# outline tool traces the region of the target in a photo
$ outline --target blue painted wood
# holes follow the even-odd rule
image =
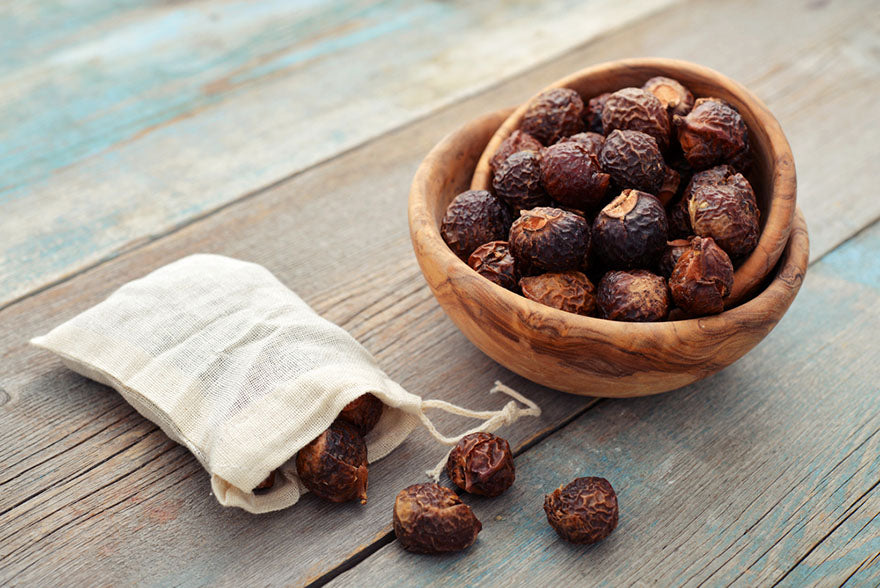
[[[9,2],[0,7],[0,216],[0,307],[42,285],[62,278],[288,176],[578,44],[612,27],[676,0],[510,3],[502,7],[468,3],[359,0],[220,0],[208,2]],[[514,50],[496,51],[515,35]]]
[[[573,423],[516,459],[517,483],[497,500],[465,496],[485,526],[476,544],[467,552],[434,558],[406,553],[395,541],[330,584],[346,586],[377,582],[390,586],[505,585],[698,585],[769,585],[785,577],[791,586],[811,582],[838,585],[857,572],[855,585],[877,585],[880,575],[876,560],[880,509],[880,350],[875,341],[880,325],[880,285],[862,279],[879,269],[880,223],[812,266],[796,301],[775,331],[745,358],[712,378],[673,393],[641,399],[604,401]],[[541,507],[544,494],[576,477],[591,475],[606,477],[617,490],[621,510],[619,526],[608,539],[592,547],[570,545],[560,540],[548,525]]]

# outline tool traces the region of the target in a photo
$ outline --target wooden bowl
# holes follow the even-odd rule
[[[569,393],[607,397],[626,397],[652,394],[679,388],[717,372],[741,357],[769,333],[790,305],[800,287],[807,266],[809,245],[805,221],[798,212],[791,227],[791,237],[776,268],[763,290],[751,300],[718,315],[698,319],[652,323],[625,323],[581,316],[542,305],[500,287],[476,273],[449,249],[438,231],[445,209],[454,196],[467,188],[484,147],[510,110],[487,115],[471,122],[444,138],[427,156],[416,173],[409,198],[409,223],[414,250],[427,283],[449,317],[478,348],[507,368],[535,382]]]
[[[762,102],[742,85],[711,69],[681,60],[652,58],[614,61],[587,68],[560,80],[543,89],[562,87],[574,89],[585,98],[631,86],[641,87],[649,78],[660,75],[676,79],[690,89],[696,97],[718,97],[733,105],[743,117],[748,127],[754,163],[748,175],[756,194],[761,216],[761,235],[755,250],[736,270],[732,290],[726,301],[726,308],[734,306],[754,291],[775,267],[787,242],[796,207],[796,176],[791,149],[777,121]],[[478,162],[471,184],[472,189],[489,189],[491,182],[490,159],[505,138],[518,128],[528,105],[527,101],[514,111],[494,134]]]

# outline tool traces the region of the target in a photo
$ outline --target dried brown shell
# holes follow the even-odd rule
[[[436,483],[424,483],[410,486],[401,491],[396,497],[393,513],[393,527],[398,540],[405,549],[417,553],[434,554],[464,550],[473,544],[482,528],[481,524],[468,505],[463,504],[457,493]]]
[[[667,207],[668,238],[673,240],[678,239],[686,239],[694,235],[693,229],[690,225],[690,217],[686,199],[682,197],[675,201]]]
[[[524,132],[531,135],[545,145],[550,145],[562,138],[584,131],[584,124],[582,118],[584,107],[583,101],[576,91],[566,88],[556,88],[543,92],[528,105],[519,128]]]
[[[564,540],[578,544],[588,544],[595,543],[607,537],[617,527],[619,513],[617,497],[611,485],[606,479],[598,477],[582,477],[558,488],[550,494],[545,496],[544,509],[549,523]]]
[[[595,288],[586,275],[579,271],[571,270],[563,272],[542,274],[537,276],[525,277],[520,280],[520,285],[523,294],[526,298],[557,309],[585,316],[591,316],[595,313],[596,305]]]
[[[460,488],[469,493],[491,497],[498,496],[510,487],[515,479],[515,470],[511,448],[506,440],[491,433],[479,432],[464,436],[450,452],[446,467],[450,479]]]
[[[510,155],[522,151],[531,151],[538,152],[544,147],[539,141],[530,135],[517,129],[512,132],[501,144],[496,152],[492,157],[490,161],[490,165],[493,171],[498,169]]]
[[[469,190],[458,195],[448,206],[441,223],[441,236],[453,252],[462,259],[466,260],[472,251],[485,242],[506,238],[513,219],[511,211],[497,198],[486,190]]]
[[[532,151],[521,151],[508,157],[496,171],[493,180],[493,187],[495,194],[515,210],[528,209],[549,203],[549,198],[541,182],[540,154]]]
[[[600,211],[593,223],[592,230],[593,249],[599,260],[608,268],[622,269],[654,267],[665,247],[667,240],[667,222],[665,210],[658,200],[652,195],[636,190],[624,190],[621,194]]]
[[[538,207],[530,210],[524,210],[511,227],[509,241],[511,251],[520,267],[540,268],[546,271],[561,271],[580,267],[586,256],[590,238],[590,231],[587,221],[579,215],[556,208],[546,207]]]
[[[693,239],[675,265],[669,280],[669,288],[676,305],[691,316],[700,316],[721,313],[724,308],[724,299],[729,293],[733,285],[734,277],[734,269],[729,257],[711,238],[697,238]]]
[[[606,101],[602,110],[602,121],[604,133],[608,135],[615,130],[631,130],[643,132],[653,137],[661,150],[665,150],[669,144],[670,132],[670,123],[668,114],[660,101],[651,93],[640,88],[631,87],[619,90],[611,94]]]
[[[546,147],[542,153],[540,165],[542,183],[549,196],[559,203],[581,210],[595,209],[602,201],[609,186],[610,176],[601,170],[596,156],[579,142],[562,142]]]
[[[599,159],[601,169],[609,174],[618,188],[632,188],[655,194],[659,191],[665,180],[667,167],[664,162],[663,157],[654,138],[642,132],[631,130],[615,130],[608,135]]]
[[[665,279],[646,270],[632,270],[630,271],[610,271],[603,276],[599,283],[597,291],[597,305],[600,317],[611,320],[641,322],[661,321],[669,314],[670,300]]]
[[[587,131],[605,135],[602,123],[602,112],[604,105],[611,93],[603,93],[589,100],[584,111],[584,120]]]
[[[690,239],[676,239],[667,243],[667,247],[662,255],[659,263],[660,275],[668,279],[681,255],[690,247]]]
[[[695,101],[693,94],[684,86],[679,82],[671,78],[661,76],[657,76],[650,79],[643,85],[643,89],[652,93],[661,103],[670,115],[679,115],[684,116],[693,108]]]
[[[598,158],[604,145],[605,137],[599,133],[593,132],[583,132],[561,139],[558,143],[576,143],[585,147],[588,152],[593,154]]]
[[[732,106],[717,98],[699,98],[691,111],[685,116],[674,115],[673,120],[679,142],[686,159],[695,170],[701,170],[724,163],[729,163],[740,169],[744,168],[748,159],[749,143],[747,127],[742,117]]]
[[[759,216],[755,195],[748,181],[742,174],[737,173],[729,174],[732,169],[728,166],[720,166],[701,173],[696,174],[686,190],[687,202],[690,223],[696,235],[712,238],[734,260],[743,258],[753,251],[760,237]]]
[[[381,417],[384,406],[381,400],[372,394],[368,393],[357,398],[345,406],[336,419],[345,421],[355,427],[361,435],[365,435],[375,427]]]
[[[510,252],[508,241],[492,241],[481,246],[472,253],[468,261],[469,266],[482,276],[502,287],[513,291],[517,289],[519,277],[514,258]]]
[[[262,494],[266,493],[274,486],[276,479],[276,472],[274,469],[265,479],[256,486],[253,490],[254,494]]]
[[[681,185],[681,175],[674,169],[672,167],[666,166],[663,182],[656,195],[659,201],[665,206],[671,202],[678,193]]]
[[[359,499],[363,505],[367,499],[366,491],[368,479],[367,460],[367,449],[362,437],[354,427],[343,421],[336,421],[324,432],[298,452],[296,458],[297,473],[304,485],[318,496],[332,502],[344,502]]]

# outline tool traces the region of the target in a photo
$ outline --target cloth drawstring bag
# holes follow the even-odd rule
[[[492,431],[525,415],[539,416],[538,406],[500,383],[493,388],[515,398],[499,411],[473,411],[439,400],[425,400],[403,389],[380,369],[372,355],[341,328],[321,317],[262,266],[217,255],[199,254],[182,258],[120,288],[105,300],[31,342],[54,353],[73,371],[114,388],[142,415],[159,426],[169,437],[188,448],[210,474],[213,493],[221,504],[260,514],[292,506],[306,490],[297,477],[293,458],[300,449],[328,428],[347,403],[369,392],[386,404],[379,422],[365,437],[370,463],[391,453],[421,423],[435,439],[450,446],[470,432]],[[428,407],[483,420],[477,427],[453,438],[440,434],[425,413]],[[273,470],[278,470],[275,485],[266,493],[252,492]],[[430,472],[438,476],[442,464]]]

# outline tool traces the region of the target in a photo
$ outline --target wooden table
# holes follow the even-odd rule
[[[877,586],[880,578],[880,215],[875,168],[880,157],[880,4],[871,1],[717,2],[562,0],[553,3],[197,1],[184,2],[83,0],[75,3],[6,3],[0,10],[0,478],[0,584],[33,585],[483,585],[771,584]],[[798,168],[799,199],[811,231],[812,263],[799,297],[775,331],[745,358],[712,378],[672,393],[634,400],[599,400],[556,393],[515,376],[479,353],[447,319],[427,290],[410,248],[406,218],[407,187],[422,156],[447,132],[478,115],[520,102],[553,79],[599,61],[645,55],[684,58],[711,66],[749,86],[771,107],[791,141]],[[198,461],[128,406],[114,391],[71,373],[55,357],[28,346],[27,341],[103,299],[119,285],[192,252],[216,252],[262,264],[367,347],[390,375],[414,393],[477,408],[498,408],[505,399],[485,394],[497,378],[538,401],[545,413],[502,431],[517,451],[517,483],[498,500],[465,497],[485,524],[478,543],[466,553],[434,558],[407,554],[396,543],[390,528],[392,500],[399,489],[418,480],[445,450],[421,431],[371,469],[368,505],[331,505],[309,496],[287,511],[259,516],[218,506]],[[541,508],[542,494],[581,474],[611,479],[621,501],[621,523],[610,539],[587,549],[562,543],[547,525]],[[472,424],[456,416],[432,415],[446,432]]]

